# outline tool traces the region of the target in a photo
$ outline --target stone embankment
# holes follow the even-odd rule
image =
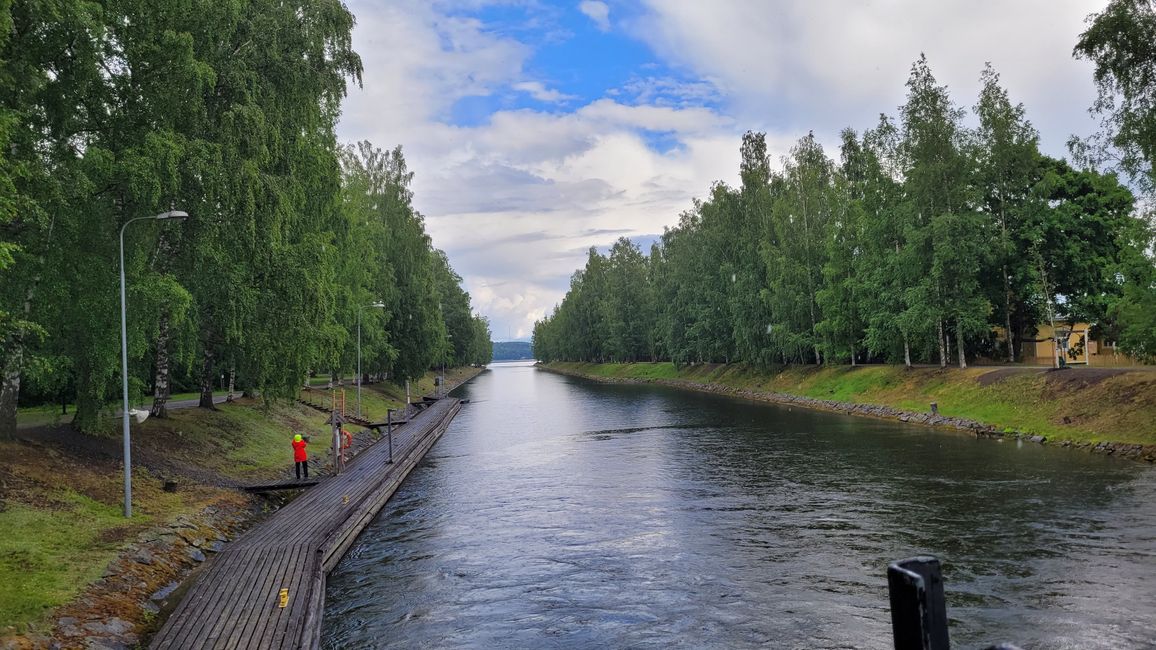
[[[538,365],[542,370],[607,383],[630,384],[651,384],[738,397],[751,400],[793,405],[813,409],[894,420],[911,423],[966,431],[978,437],[1015,439],[1038,444],[1053,444],[1103,454],[1156,463],[1156,445],[1147,445],[1105,442],[1096,442],[1050,441],[1044,436],[1004,429],[972,420],[929,413],[907,411],[887,406],[841,402],[794,395],[785,393],[736,388],[722,385],[674,379],[609,378],[589,375],[560,368]]]
[[[9,647],[85,648],[91,650],[127,650],[138,647],[145,636],[153,631],[153,622],[186,577],[210,556],[220,551],[260,515],[253,499],[239,496],[208,507],[194,515],[181,515],[166,524],[143,533],[107,566],[102,577],[86,589],[82,595],[59,611],[51,638],[29,637]]]

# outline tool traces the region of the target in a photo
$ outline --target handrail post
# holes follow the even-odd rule
[[[341,429],[342,419],[334,405],[330,421],[333,429],[332,443],[333,465],[333,475],[336,476],[340,474],[343,463],[341,444]]]
[[[930,556],[919,556],[891,563],[887,570],[895,650],[946,650],[950,648],[943,582],[939,560]]]
[[[389,454],[388,464],[393,464],[392,426],[392,413],[395,409],[387,409],[387,438]]]

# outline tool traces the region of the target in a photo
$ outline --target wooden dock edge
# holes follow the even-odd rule
[[[304,628],[301,638],[306,649],[320,650],[325,600],[326,577],[337,565],[355,541],[381,510],[414,468],[422,461],[429,450],[441,437],[461,408],[459,401],[443,416],[441,420],[405,457],[394,461],[399,470],[395,476],[366,497],[354,508],[346,522],[331,533],[317,550],[319,560],[316,565],[315,573],[310,580],[309,608],[304,621]]]

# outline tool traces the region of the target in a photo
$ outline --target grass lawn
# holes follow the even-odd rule
[[[0,580],[0,636],[48,627],[47,615],[55,607],[72,599],[82,587],[98,578],[123,545],[148,528],[183,513],[196,511],[227,495],[224,489],[201,487],[171,493],[162,491],[160,481],[142,469],[134,472],[134,519],[123,519],[123,476],[107,463],[91,463],[65,455],[55,448],[16,443],[0,443],[0,453],[6,459],[1,477],[4,487],[0,507]]]

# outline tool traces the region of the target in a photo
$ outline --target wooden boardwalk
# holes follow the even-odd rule
[[[341,475],[322,481],[241,537],[213,560],[153,639],[149,647],[159,649],[209,648],[235,650],[319,647],[326,577],[357,537],[440,436],[460,408],[458,400],[448,397],[431,405],[394,432],[394,464],[390,465],[387,444],[376,443],[351,460]],[[281,590],[287,590],[287,602],[281,606]]]

